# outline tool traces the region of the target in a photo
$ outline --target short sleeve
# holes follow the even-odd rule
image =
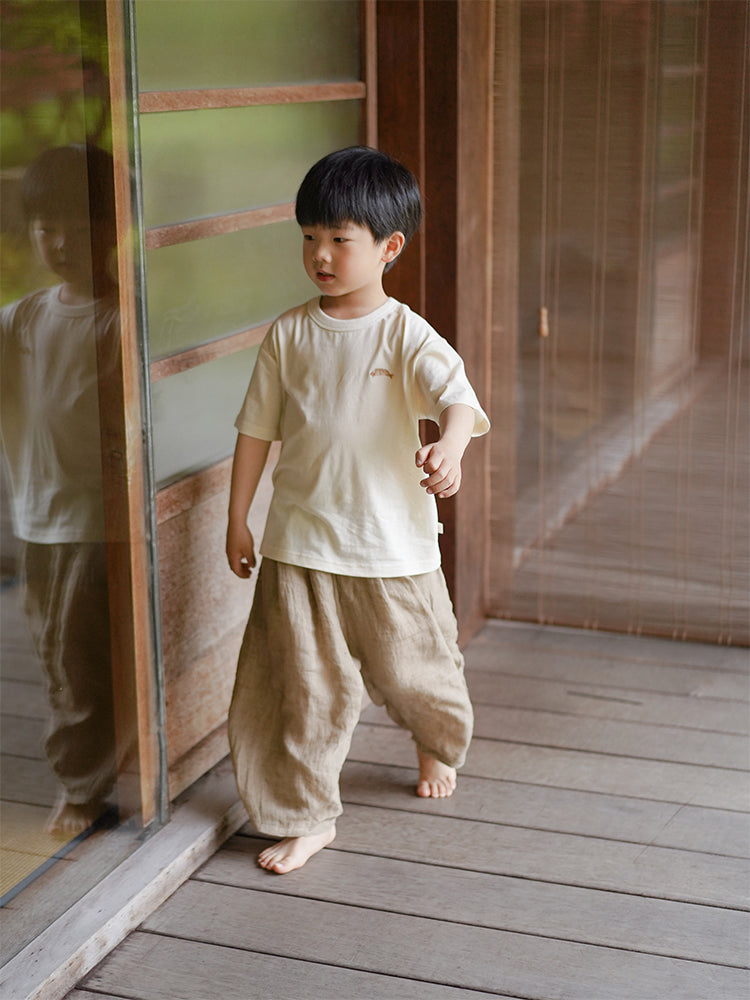
[[[281,422],[283,410],[283,397],[278,357],[273,336],[273,327],[266,336],[261,346],[242,407],[234,425],[240,433],[263,440],[278,440],[281,436]]]
[[[490,423],[468,379],[462,359],[446,340],[431,330],[417,351],[414,361],[414,374],[418,397],[419,417],[438,422],[441,414],[449,406],[457,404],[469,405],[474,411],[475,418],[472,436],[481,436],[489,431]]]

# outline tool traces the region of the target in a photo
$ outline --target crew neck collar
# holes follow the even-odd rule
[[[316,297],[308,302],[308,312],[311,318],[320,326],[330,330],[341,331],[356,330],[377,322],[390,312],[397,303],[392,297],[388,297],[378,308],[367,314],[356,318],[344,319],[333,317],[324,312],[320,305],[320,298]]]

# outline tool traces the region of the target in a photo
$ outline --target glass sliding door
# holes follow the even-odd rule
[[[12,3],[3,4],[3,101],[1,111],[2,276],[0,426],[2,437],[2,571],[0,647],[2,693],[0,827],[2,918],[2,963],[22,948],[136,847],[144,825],[157,817],[160,788],[146,540],[146,513],[136,346],[122,303],[132,291],[132,277],[121,252],[128,243],[122,221],[123,199],[112,113],[115,77],[122,77],[123,39],[108,25],[106,5],[98,2]]]

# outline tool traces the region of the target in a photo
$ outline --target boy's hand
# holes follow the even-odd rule
[[[416,452],[416,465],[426,473],[428,477],[421,481],[420,485],[426,489],[427,493],[443,498],[451,497],[457,493],[461,484],[461,461],[463,450],[441,440],[424,446]]]
[[[239,578],[246,579],[250,577],[252,568],[257,564],[254,551],[254,540],[246,523],[236,524],[230,522],[227,533],[226,552],[230,568]]]
[[[474,411],[472,407],[461,403],[448,406],[440,416],[440,437],[438,441],[421,447],[416,453],[416,465],[429,475],[419,483],[427,492],[440,498],[447,498],[456,494],[460,488],[462,475],[461,463],[464,452],[470,440],[474,423]]]

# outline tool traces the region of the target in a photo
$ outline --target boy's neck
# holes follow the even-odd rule
[[[358,319],[371,313],[388,301],[388,297],[381,286],[379,289],[370,291],[366,294],[354,293],[341,296],[321,296],[319,302],[321,310],[328,316],[338,319]]]
[[[59,297],[61,304],[75,306],[85,305],[97,299],[106,297],[112,294],[116,287],[109,274],[98,276],[94,281],[70,282],[64,282],[60,287]]]

